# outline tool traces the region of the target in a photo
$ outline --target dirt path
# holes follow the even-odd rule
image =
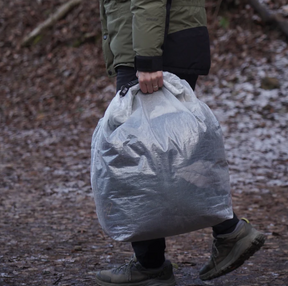
[[[124,262],[131,254],[130,244],[116,243],[103,234],[97,221],[93,199],[91,195],[89,176],[89,162],[90,140],[93,129],[84,130],[79,126],[72,130],[61,125],[58,129],[49,131],[40,128],[22,131],[17,129],[3,128],[2,157],[1,171],[3,178],[1,185],[1,198],[0,211],[1,215],[0,258],[0,285],[80,285],[95,285],[93,281],[93,271]],[[251,219],[252,223],[267,234],[268,238],[264,248],[260,251],[241,268],[233,273],[206,283],[198,279],[198,270],[210,256],[211,233],[209,229],[167,239],[167,256],[175,265],[175,272],[179,285],[287,285],[287,256],[288,252],[287,231],[287,211],[288,203],[287,196],[283,195],[284,189],[275,187],[263,194],[248,191],[241,194],[235,194],[233,198],[236,212]]]

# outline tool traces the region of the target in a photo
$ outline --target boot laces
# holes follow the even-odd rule
[[[137,260],[135,256],[136,255],[133,255],[128,263],[126,263],[114,269],[114,273],[124,272],[124,275],[126,275],[128,279],[128,281],[131,281],[132,275],[131,270],[134,264],[135,265],[137,261]]]
[[[219,255],[219,251],[216,245],[216,240],[217,242],[216,238],[213,242],[212,249],[212,253],[211,258],[214,264],[216,270],[217,270],[217,266],[216,259],[218,256]]]
[[[219,251],[216,245],[217,240],[216,242],[216,240],[213,241],[212,250],[212,255],[215,259],[219,254]]]

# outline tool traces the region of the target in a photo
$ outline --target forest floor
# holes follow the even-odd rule
[[[21,39],[60,4],[60,0],[46,1],[18,0],[8,2],[1,0],[0,5],[0,121],[0,195],[0,286],[38,285],[79,286],[96,285],[94,278],[96,270],[118,265],[129,259],[132,253],[131,244],[115,242],[103,233],[97,220],[90,182],[90,144],[93,131],[115,93],[115,81],[106,77],[101,49],[100,27],[97,2],[86,0],[29,47],[20,47]],[[288,51],[287,40],[275,27],[265,26],[246,3],[222,14],[219,22],[211,24],[211,34],[212,68],[209,76],[200,78],[196,90],[196,95],[210,106],[221,123],[225,139],[225,146],[230,169],[234,211],[241,217],[247,217],[255,227],[267,235],[265,246],[240,268],[231,273],[208,282],[202,282],[198,277],[199,268],[209,259],[212,240],[211,230],[207,229],[173,237],[167,238],[167,258],[173,262],[178,285],[238,285],[288,285],[288,179],[287,175],[288,155],[287,141],[288,109]]]

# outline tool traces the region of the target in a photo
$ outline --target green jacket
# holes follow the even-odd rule
[[[102,40],[103,50],[107,71],[109,76],[116,76],[115,70],[119,65],[134,67],[136,66],[137,70],[146,71],[166,70],[172,72],[200,74],[207,74],[210,67],[210,49],[208,32],[206,26],[206,21],[205,0],[172,0],[170,11],[168,36],[165,36],[166,19],[167,5],[167,0],[100,0],[100,17],[102,26],[103,42]]]

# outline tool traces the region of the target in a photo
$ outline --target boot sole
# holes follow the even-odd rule
[[[227,258],[222,261],[218,266],[216,270],[215,268],[204,274],[200,275],[200,279],[204,281],[213,279],[219,277],[228,273],[238,268],[239,267],[264,245],[265,241],[265,236],[261,233],[253,229],[253,233],[250,237],[245,237],[236,243],[234,247],[231,251]],[[245,243],[247,245],[248,242],[251,245],[247,248],[245,247]],[[243,245],[241,248],[241,244]]]
[[[112,283],[99,280],[97,277],[95,279],[97,284],[101,286],[116,286],[114,285],[122,286],[120,285],[127,286],[175,286],[176,284],[175,278],[173,274],[169,279],[165,280],[155,279],[151,279],[144,281],[138,282],[116,283]]]

